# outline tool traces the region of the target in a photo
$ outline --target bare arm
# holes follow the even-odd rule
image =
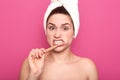
[[[88,69],[87,68],[88,72],[88,77],[89,79],[87,80],[98,80],[98,73],[95,63],[93,61],[89,60],[88,63],[87,67]]]
[[[20,80],[27,80],[29,73],[29,68],[28,59],[25,59],[25,60],[22,65],[20,75]]]
[[[44,55],[45,50],[42,48],[40,49],[35,49],[31,50],[31,51],[28,56],[28,57],[23,63],[20,74],[20,80],[38,80],[40,75],[42,71],[42,69],[44,65],[44,61],[45,53]]]
[[[40,75],[41,75],[44,65],[44,60],[46,55],[47,57],[47,54],[46,53],[54,49],[59,46],[59,44],[54,46],[53,46],[45,50],[44,48],[39,49],[35,49],[31,50],[31,51],[28,56],[28,57],[24,62],[21,69],[20,76],[20,80],[38,80]]]

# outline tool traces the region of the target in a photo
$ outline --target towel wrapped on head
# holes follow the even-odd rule
[[[58,7],[63,6],[70,15],[72,19],[74,27],[74,31],[75,29],[74,34],[75,34],[74,37],[75,39],[78,33],[79,28],[80,26],[79,27],[80,23],[79,16],[78,4],[78,0],[51,0],[51,2],[47,9],[45,14],[44,17],[44,28],[46,32],[46,22],[48,17],[52,11],[53,10]]]

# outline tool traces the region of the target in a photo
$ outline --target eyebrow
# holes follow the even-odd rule
[[[71,25],[68,23],[63,23],[65,24],[61,24],[64,25]]]
[[[47,26],[50,25],[54,25],[54,26],[56,25],[52,23],[48,23]]]
[[[56,25],[52,23],[48,23],[47,26],[50,25],[51,25],[55,26]],[[62,26],[67,25],[71,25],[69,23],[66,23],[62,24]]]

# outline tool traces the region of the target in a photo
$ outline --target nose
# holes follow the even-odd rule
[[[55,38],[60,38],[61,36],[61,31],[60,30],[56,30],[55,34],[54,35]]]

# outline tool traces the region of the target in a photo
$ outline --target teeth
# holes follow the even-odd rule
[[[61,41],[55,41],[55,44],[58,45],[62,45],[64,43]]]

